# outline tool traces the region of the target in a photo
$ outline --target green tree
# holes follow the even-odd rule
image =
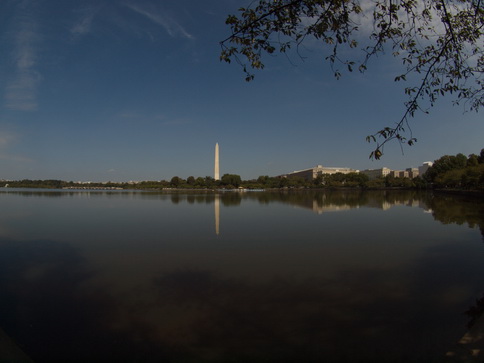
[[[313,184],[316,186],[322,186],[324,182],[324,178],[322,174],[320,174],[314,179],[313,180]]]
[[[271,179],[273,182],[271,187],[274,188],[285,188],[289,187],[290,183],[290,182],[289,178],[283,177],[279,177],[281,178],[271,178]]]
[[[484,164],[484,147],[482,150],[481,148],[480,154],[478,158],[478,160],[480,164]]]
[[[215,188],[213,187],[217,184],[213,177],[209,176],[206,176],[205,179],[205,187],[208,188]]]
[[[324,184],[327,187],[345,187],[349,188],[362,187],[366,187],[366,183],[368,182],[368,178],[365,174],[355,173],[350,173],[346,174],[340,173],[336,173],[331,175],[322,175]]]
[[[201,177],[197,177],[195,181],[195,186],[199,187],[202,188],[200,187],[204,187],[206,186],[205,183],[205,179]]]
[[[378,179],[373,179],[368,181],[366,184],[368,188],[373,189],[377,189],[385,187],[385,179],[383,178],[376,178]]]
[[[461,179],[462,186],[466,188],[474,189],[478,187],[479,187],[480,181],[481,176],[484,176],[484,165],[478,165],[480,166],[475,166],[467,167],[464,172]]]
[[[414,180],[412,180],[415,187],[419,189],[422,189],[427,187],[427,185],[426,181],[419,176],[416,177],[412,179]]]
[[[437,187],[448,188],[456,188],[461,187],[461,183],[463,178],[465,174],[465,169],[451,169],[437,176],[434,181]]]
[[[270,177],[266,175],[264,176],[259,176],[257,180],[258,183],[264,186],[266,186],[268,183],[270,179]]]
[[[178,188],[183,183],[183,179],[177,176],[175,176],[171,178],[170,185],[173,187]]]
[[[189,176],[186,181],[189,186],[194,186],[195,184],[195,178],[193,176]]]
[[[466,167],[467,163],[467,157],[460,153],[454,156],[445,155],[435,161],[433,165],[427,171],[423,177],[430,182],[434,182],[438,177],[451,170],[462,169]]]
[[[253,70],[264,69],[263,54],[286,53],[295,47],[299,55],[305,41],[313,38],[327,50],[327,58],[336,78],[341,77],[342,69],[365,71],[371,59],[386,52],[401,60],[403,69],[395,75],[395,81],[417,80],[403,88],[407,97],[405,112],[395,120],[395,126],[385,127],[366,138],[377,145],[369,157],[381,158],[383,145],[391,139],[411,145],[416,141],[409,127],[409,119],[418,111],[433,106],[438,97],[450,94],[455,97],[455,102],[465,101],[471,110],[477,110],[484,105],[484,52],[482,48],[484,25],[484,8],[480,0],[379,0],[361,5],[359,0],[261,0],[251,2],[249,8],[239,8],[239,15],[229,15],[226,20],[231,29],[231,35],[222,41],[220,59],[227,62],[234,60],[242,66],[248,82],[254,78]],[[373,29],[368,36],[358,26],[366,17],[373,20]]]
[[[240,176],[235,174],[224,174],[221,179],[221,184],[225,186],[232,186],[236,188],[240,186],[242,181]]]
[[[306,186],[308,184],[312,184],[302,177],[296,176],[291,176],[293,177],[284,178],[287,180],[289,188],[290,187],[297,188],[301,188]]]
[[[477,166],[479,164],[479,160],[478,156],[474,154],[470,154],[467,160],[467,164],[465,164],[469,167],[473,166]]]

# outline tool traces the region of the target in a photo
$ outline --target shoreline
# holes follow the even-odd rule
[[[111,187],[100,187],[96,186],[88,187],[70,187],[54,188],[47,186],[28,187],[20,186],[9,186],[7,187],[0,187],[0,191],[19,190],[21,189],[26,190],[60,191],[106,191],[121,192],[123,191],[138,192],[220,192],[224,193],[229,192],[235,192],[239,193],[248,192],[302,192],[315,191],[319,192],[336,191],[353,191],[357,192],[372,191],[411,191],[432,192],[452,194],[457,195],[484,196],[484,190],[447,189],[417,188],[393,187],[368,188],[360,187],[309,187],[260,188],[246,188],[242,187],[238,188],[174,188],[170,187],[164,188],[133,188]]]

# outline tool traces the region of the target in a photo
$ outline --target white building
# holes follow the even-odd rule
[[[388,175],[392,172],[392,170],[386,167],[381,167],[383,168],[375,169],[368,169],[361,171],[361,173],[367,175],[370,180],[379,178],[380,177],[385,177]]]
[[[345,167],[323,167],[322,165],[318,165],[312,168],[292,172],[286,175],[286,177],[301,177],[307,180],[312,180],[316,178],[320,175],[329,175],[339,173],[345,174],[352,173],[357,173],[360,171]]]
[[[422,176],[433,164],[433,162],[429,161],[425,162],[424,161],[423,165],[418,168],[419,175]]]
[[[408,172],[409,176],[409,178],[414,178],[420,175],[419,170],[418,168],[407,168],[406,171]]]

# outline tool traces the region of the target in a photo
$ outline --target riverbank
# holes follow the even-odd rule
[[[151,185],[147,186],[127,184],[119,184],[118,186],[93,184],[91,185],[80,185],[60,186],[48,184],[18,184],[12,183],[0,188],[0,190],[19,189],[30,189],[84,191],[127,191],[180,192],[272,192],[290,192],[313,191],[426,191],[453,194],[484,197],[484,190],[474,189],[474,190],[450,188],[432,188],[412,187],[390,186],[369,187],[363,186],[315,186],[269,187],[265,188],[261,187],[245,187],[241,186],[236,188],[232,186],[221,186],[209,188],[197,187],[187,187],[155,186]]]

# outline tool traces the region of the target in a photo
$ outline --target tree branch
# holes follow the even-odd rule
[[[254,25],[258,23],[262,20],[281,10],[285,8],[291,7],[296,4],[304,2],[304,0],[293,0],[291,2],[278,7],[258,17],[249,23],[245,25],[237,31],[225,39],[219,42],[222,46],[225,42],[229,41],[239,34],[254,26]]]
[[[426,86],[428,78],[432,72],[433,69],[445,52],[446,48],[451,41],[449,38],[443,45],[441,50],[426,71],[425,75],[415,95],[407,105],[406,110],[404,114],[400,120],[393,129],[385,129],[387,135],[383,137],[386,139],[381,143],[377,143],[377,148],[370,155],[370,157],[374,157],[378,159],[381,155],[381,149],[387,142],[396,138],[401,142],[402,138],[398,133],[403,129],[403,125],[405,122],[408,126],[408,117],[412,115],[418,108],[418,104],[417,100],[421,97],[422,93]],[[373,135],[374,137],[383,135],[381,131]],[[408,141],[414,141],[413,137]]]

